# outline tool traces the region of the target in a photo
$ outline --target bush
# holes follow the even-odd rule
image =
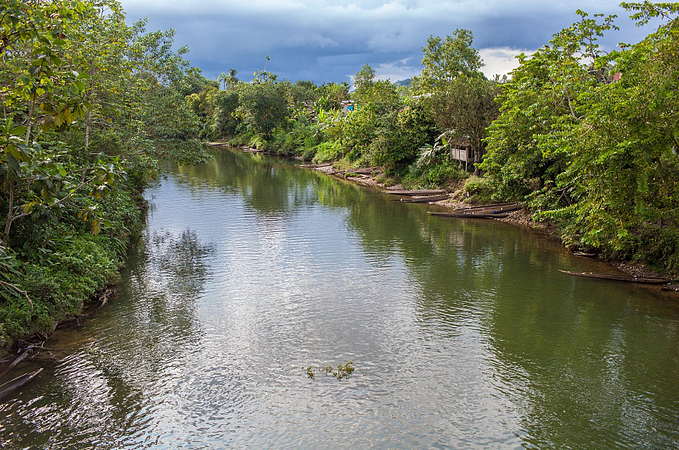
[[[463,191],[471,201],[481,203],[493,201],[496,190],[491,179],[472,175],[464,182]]]
[[[332,140],[330,141],[322,142],[316,146],[316,152],[312,162],[317,163],[322,163],[332,161],[336,161],[342,159],[344,155],[344,149],[339,141]]]

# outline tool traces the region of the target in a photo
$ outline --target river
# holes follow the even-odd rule
[[[171,448],[276,447],[315,448],[356,447],[540,447],[622,447],[677,448],[679,444],[679,304],[677,297],[654,288],[570,277],[557,270],[609,270],[602,262],[572,256],[556,242],[522,227],[489,221],[451,219],[427,215],[428,206],[402,204],[382,194],[262,156],[222,150],[208,163],[194,167],[174,167],[146,193],[150,206],[147,230],[131,255],[118,288],[119,295],[76,328],[58,330],[47,343],[55,358],[41,361],[44,371],[32,384],[0,405],[0,448]],[[352,361],[355,372],[341,379],[320,370]]]

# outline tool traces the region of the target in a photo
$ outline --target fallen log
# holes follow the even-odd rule
[[[32,372],[22,375],[11,380],[3,384],[0,388],[0,399],[23,387],[36,377],[44,368],[40,368]]]
[[[559,269],[559,272],[573,276],[598,279],[627,282],[645,284],[666,284],[671,282],[674,280],[658,277],[642,277],[629,275],[615,274],[584,272],[575,272]]]
[[[19,363],[28,357],[32,352],[32,350],[33,346],[29,346],[16,358],[12,361],[12,362],[5,370],[0,373],[0,377],[4,376],[6,374],[12,369]]]
[[[382,192],[390,195],[413,196],[436,195],[445,193],[445,190],[386,190]]]
[[[405,203],[426,203],[440,201],[445,200],[449,198],[449,194],[443,194],[445,195],[431,196],[420,197],[402,198],[398,200]]]

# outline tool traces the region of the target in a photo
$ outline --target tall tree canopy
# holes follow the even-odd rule
[[[433,117],[437,124],[451,136],[468,138],[477,164],[481,162],[484,152],[483,140],[486,136],[486,129],[497,115],[498,107],[494,101],[498,88],[497,82],[487,80],[480,70],[483,64],[478,51],[472,47],[473,36],[470,30],[459,29],[454,32],[454,36],[443,38],[430,36],[427,42],[427,46],[423,48],[424,56],[422,60],[421,90],[424,95],[429,97]]]
[[[555,35],[550,43],[530,57],[524,55],[500,97],[503,112],[490,129],[488,140],[488,154],[483,166],[496,181],[499,189],[508,197],[529,196],[533,207],[542,210],[541,217],[550,219],[561,227],[563,240],[576,246],[598,249],[609,255],[648,262],[666,270],[679,270],[679,156],[679,20],[674,16],[679,10],[679,4],[653,4],[646,2],[623,4],[642,25],[651,17],[665,17],[667,21],[637,45],[622,45],[623,50],[605,54],[597,44],[597,39],[613,26],[614,16],[595,15],[591,17],[579,10],[580,20]]]

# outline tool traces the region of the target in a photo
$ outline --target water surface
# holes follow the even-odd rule
[[[76,330],[60,330],[47,344],[58,359],[40,362],[47,367],[38,380],[0,406],[0,444],[10,448],[155,448],[284,447],[323,448],[356,446],[399,447],[678,447],[679,443],[679,311],[676,298],[651,288],[568,277],[557,270],[611,270],[601,263],[569,255],[555,242],[520,227],[487,221],[457,220],[426,215],[428,206],[402,204],[378,193],[257,155],[220,150],[213,161],[200,166],[174,168],[146,194],[151,206],[146,233],[131,256],[119,288],[120,295]],[[352,360],[357,370],[346,380],[322,375],[310,380],[305,368],[343,364]]]

